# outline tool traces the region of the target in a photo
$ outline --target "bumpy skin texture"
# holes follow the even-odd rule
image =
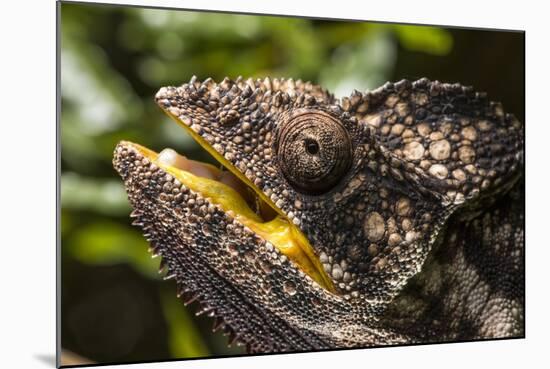
[[[199,300],[204,310],[216,318],[216,325],[230,333],[232,340],[245,344],[250,352],[275,352],[496,337],[523,336],[523,215],[523,125],[500,106],[468,87],[421,80],[388,83],[376,90],[338,100],[319,86],[287,79],[203,81],[193,80],[179,87],[163,87],[156,96],[157,104],[169,114],[191,128],[258,187],[305,234],[338,291],[332,294],[318,285],[271,245],[196,192],[191,191],[123,142],[115,149],[114,166],[124,180],[137,225],[142,227],[154,253],[160,255],[170,277],[174,277],[186,301]]]

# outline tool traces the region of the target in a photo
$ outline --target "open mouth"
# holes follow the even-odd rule
[[[219,206],[226,214],[252,230],[255,234],[275,247],[320,286],[334,294],[335,290],[333,283],[324,270],[310,243],[298,227],[291,222],[281,210],[274,205],[270,199],[229,162],[219,154],[195,132],[179,122],[190,133],[192,137],[218,161],[224,166],[220,169],[209,164],[191,160],[171,149],[165,149],[158,153],[134,143],[127,142],[123,143],[132,147],[182,183],[191,190],[199,194],[208,201]]]

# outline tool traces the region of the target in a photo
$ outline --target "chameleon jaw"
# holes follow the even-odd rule
[[[218,206],[229,216],[250,229],[259,237],[270,243],[275,247],[321,287],[332,293],[336,292],[331,279],[326,273],[308,240],[303,234],[275,205],[264,202],[259,190],[253,186],[249,187],[258,195],[256,200],[260,203],[261,212],[256,212],[252,210],[244,197],[243,190],[237,187],[243,183],[235,184],[237,178],[233,175],[225,175],[225,179],[221,177],[226,173],[208,164],[193,161],[189,160],[169,149],[164,150],[159,154],[138,144],[122,141],[120,145],[133,148],[146,158],[194,192],[198,193],[210,202]],[[274,210],[275,214],[265,211],[266,206]]]

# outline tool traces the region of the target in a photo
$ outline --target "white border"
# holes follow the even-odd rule
[[[527,30],[527,104],[526,108],[527,142],[527,339],[517,340],[345,351],[322,353],[267,356],[116,366],[120,368],[238,368],[325,367],[329,368],[357,366],[365,367],[448,368],[490,367],[515,369],[536,361],[549,362],[542,351],[548,347],[549,314],[547,273],[550,260],[548,238],[548,188],[549,124],[548,111],[549,83],[547,73],[549,61],[547,12],[542,1],[535,5],[522,1],[508,4],[503,1],[457,1],[453,2],[396,0],[390,2],[341,0],[337,2],[280,0],[267,4],[261,1],[223,0],[211,1],[107,1],[103,2],[311,16],[513,29]],[[15,368],[52,367],[55,350],[55,55],[55,5],[53,0],[3,2],[0,14],[1,55],[0,62],[1,149],[2,157],[0,184],[1,203],[0,242],[2,249],[0,304],[0,367]]]

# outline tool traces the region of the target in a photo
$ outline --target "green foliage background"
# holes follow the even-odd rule
[[[341,22],[309,19],[196,12],[63,3],[61,7],[61,170],[62,318],[62,347],[97,362],[133,361],[234,354],[243,352],[241,347],[227,348],[227,339],[219,333],[210,333],[210,319],[194,316],[194,307],[185,308],[175,297],[175,285],[171,282],[161,282],[157,272],[158,260],[150,257],[147,244],[136,228],[131,227],[128,215],[130,210],[122,184],[111,166],[112,151],[120,139],[138,142],[157,150],[172,147],[188,156],[207,161],[211,160],[177,125],[169,121],[153,102],[153,96],[161,86],[181,84],[193,75],[221,80],[224,76],[289,77],[320,83],[340,97],[350,94],[353,89],[362,90],[374,88],[389,80],[427,78],[474,85],[502,103],[523,120],[523,34],[358,22]]]

